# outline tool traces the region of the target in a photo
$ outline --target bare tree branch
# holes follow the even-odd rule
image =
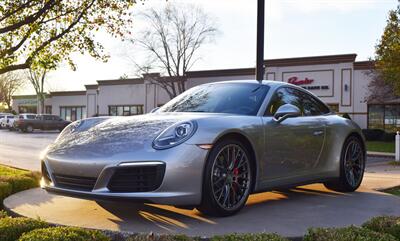
[[[198,50],[205,44],[213,40],[217,32],[215,25],[210,19],[213,19],[201,9],[193,5],[176,6],[171,3],[162,9],[151,9],[141,15],[151,26],[139,34],[137,38],[130,41],[143,49],[148,59],[144,63],[140,64],[135,63],[136,69],[142,73],[145,73],[149,82],[158,85],[166,91],[171,99],[186,90],[186,74],[194,64],[198,58]],[[150,71],[160,72],[159,76],[150,73]],[[169,78],[161,77],[165,75]]]
[[[11,72],[4,74],[0,75],[0,102],[4,102],[7,106],[9,110],[12,110],[12,106],[11,104],[12,100],[12,96],[24,85],[24,80],[20,75],[15,72]]]

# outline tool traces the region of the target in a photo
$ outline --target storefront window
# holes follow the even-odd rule
[[[22,105],[18,107],[18,113],[22,114],[23,113],[37,113],[37,107],[35,106],[22,106]]]
[[[400,105],[391,104],[383,105],[374,104],[368,106],[368,128],[373,129],[383,129],[387,131],[388,132],[394,132],[400,129]]]
[[[385,130],[387,130],[389,132],[396,132],[398,128],[399,126],[400,128],[400,121],[399,108],[400,106],[396,105],[385,105],[385,120],[384,118],[385,126]]]
[[[126,106],[109,106],[109,115],[112,116],[126,116],[139,115],[144,113],[143,110],[143,105],[128,105]]]
[[[70,121],[75,121],[77,120],[86,118],[86,107],[80,106],[76,107],[60,107],[60,117],[63,119]]]

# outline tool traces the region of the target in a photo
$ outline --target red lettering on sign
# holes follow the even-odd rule
[[[300,80],[298,77],[294,76],[295,77],[291,77],[288,79],[288,83],[290,83],[296,85],[305,85],[310,84],[314,82],[314,79],[310,79],[306,78],[304,80]]]

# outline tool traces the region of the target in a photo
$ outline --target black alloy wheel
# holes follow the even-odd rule
[[[360,185],[362,181],[364,173],[365,167],[365,152],[364,147],[360,139],[354,136],[350,136],[346,141],[343,147],[341,157],[340,178],[336,181],[324,183],[326,187],[333,190],[343,192],[351,192],[356,190]]]
[[[206,170],[203,191],[203,200],[201,205],[198,209],[206,214],[214,216],[227,216],[232,215],[239,211],[245,204],[250,193],[252,182],[252,167],[248,152],[241,142],[234,140],[225,140],[215,145],[215,146],[211,151],[206,166]]]

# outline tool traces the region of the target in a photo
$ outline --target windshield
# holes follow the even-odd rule
[[[263,85],[240,83],[222,83],[220,84],[211,84],[194,87],[173,99],[160,108],[157,112],[195,112],[218,113],[225,113],[245,115],[256,115],[269,89],[269,86]]]

